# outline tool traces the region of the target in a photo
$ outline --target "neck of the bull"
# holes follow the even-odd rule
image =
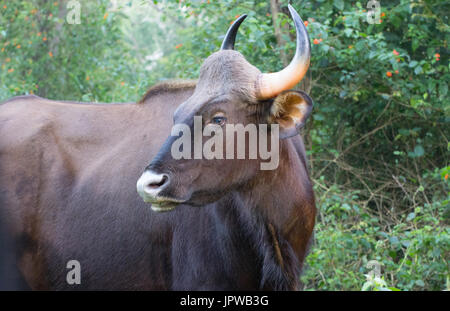
[[[277,169],[270,171],[261,171],[252,181],[248,186],[248,190],[244,189],[241,194],[247,202],[247,206],[253,207],[256,212],[260,214],[268,226],[273,226],[274,230],[279,238],[284,240],[292,248],[300,263],[302,263],[306,254],[307,247],[311,237],[315,221],[316,209],[314,200],[314,196],[306,165],[306,156],[304,150],[302,138],[298,136],[280,141],[280,162]],[[283,244],[279,241],[274,241],[274,243]],[[281,249],[281,254],[283,257],[283,249]],[[255,193],[260,194],[255,197]]]

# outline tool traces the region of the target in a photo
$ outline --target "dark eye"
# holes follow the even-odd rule
[[[227,117],[221,116],[215,116],[217,117],[213,117],[211,121],[212,124],[220,125],[221,126],[225,124],[227,119],[225,118]]]

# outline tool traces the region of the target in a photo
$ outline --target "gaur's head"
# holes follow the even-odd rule
[[[291,90],[304,76],[309,67],[310,55],[310,43],[306,29],[297,12],[290,5],[289,8],[296,28],[297,44],[295,56],[289,65],[280,72],[272,73],[263,73],[247,61],[241,53],[233,50],[238,27],[246,16],[242,16],[235,21],[226,34],[221,49],[208,57],[202,65],[198,82],[192,96],[178,107],[173,116],[175,126],[158,153],[147,167],[137,183],[137,191],[145,201],[151,203],[154,211],[167,211],[182,203],[201,205],[213,202],[228,192],[246,184],[260,172],[263,164],[269,160],[261,154],[261,144],[269,150],[278,152],[278,140],[296,135],[299,129],[303,127],[312,109],[312,101],[305,92]],[[244,158],[239,156],[239,147],[245,154]],[[252,144],[256,138],[257,151]],[[268,169],[277,169],[278,163]]]

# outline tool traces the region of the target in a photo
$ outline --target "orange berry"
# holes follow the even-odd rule
[[[381,14],[381,17],[384,17],[386,15],[383,11]]]
[[[449,175],[448,173],[447,173],[444,178],[446,181],[448,179]]]
[[[313,44],[319,44],[320,41],[318,39],[314,39],[313,42]]]
[[[386,74],[389,78],[390,77],[392,76],[392,72],[388,71],[387,70]]]

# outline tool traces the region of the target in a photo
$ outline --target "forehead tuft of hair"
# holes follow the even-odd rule
[[[196,91],[203,92],[223,94],[228,94],[233,93],[238,95],[243,99],[249,102],[253,102],[257,100],[255,96],[256,92],[255,88],[258,76],[261,72],[254,66],[250,64],[240,52],[232,50],[221,50],[210,55],[204,62],[200,70],[200,74],[197,86]]]
[[[156,84],[151,87],[145,94],[139,102],[139,104],[142,104],[150,98],[164,93],[176,91],[183,91],[189,89],[194,89],[197,83],[197,80],[171,80],[167,81],[164,81]]]

